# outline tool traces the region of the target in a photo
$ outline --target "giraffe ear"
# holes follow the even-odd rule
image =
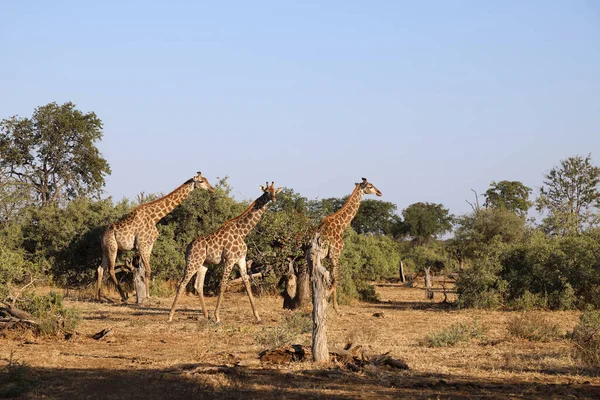
[[[259,185],[260,190],[264,192],[265,191],[265,187],[263,185]]]
[[[283,188],[284,187],[279,187],[281,188],[276,188],[275,191],[276,194],[280,192]]]

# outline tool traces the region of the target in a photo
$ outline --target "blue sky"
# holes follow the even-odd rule
[[[227,175],[238,199],[253,199],[260,194],[258,186],[272,180],[309,198],[344,197],[364,175],[385,194],[381,199],[395,203],[400,211],[417,200],[442,203],[457,215],[469,211],[473,188],[482,194],[492,180],[518,180],[538,191],[545,173],[567,156],[591,154],[596,164],[600,164],[600,1],[283,1],[166,2],[134,1],[25,1],[0,3],[0,118],[31,115],[35,107],[52,102],[73,101],[81,111],[95,111],[104,123],[104,138],[99,147],[112,168],[104,195],[134,198],[138,192],[168,192],[200,170],[212,181]]]

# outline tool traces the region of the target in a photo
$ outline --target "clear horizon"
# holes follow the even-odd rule
[[[29,117],[36,106],[73,101],[82,112],[94,111],[104,123],[104,139],[98,146],[112,168],[105,190],[105,196],[134,199],[138,193],[168,193],[200,170],[212,182],[227,175],[236,199],[254,199],[265,180],[290,188],[309,199],[346,196],[363,175],[384,193],[380,199],[397,204],[398,212],[417,201],[441,203],[456,216],[470,211],[471,188],[482,194],[492,181],[517,180],[532,188],[536,198],[545,174],[563,158],[591,153],[594,164],[600,165],[600,4],[592,1],[418,2],[397,1],[350,2],[231,2],[215,4],[202,2],[60,2],[28,1],[1,5],[0,46],[4,59],[0,66],[0,120],[14,115]]]

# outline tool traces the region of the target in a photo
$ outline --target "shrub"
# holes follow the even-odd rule
[[[457,323],[449,326],[439,331],[427,335],[419,344],[428,347],[440,347],[453,346],[461,342],[467,342],[473,338],[481,338],[484,334],[484,329],[475,319],[470,323]]]
[[[553,323],[545,316],[538,314],[529,313],[516,316],[508,321],[508,332],[513,336],[535,342],[549,342],[562,336],[558,325]]]
[[[505,282],[499,278],[498,274],[501,268],[501,266],[496,256],[492,255],[487,255],[478,259],[473,263],[472,267],[459,274],[456,283],[456,287],[458,295],[458,307],[489,308],[494,308],[500,306],[503,302],[502,294],[504,290]]]
[[[344,235],[345,246],[339,261],[339,274],[338,297],[339,302],[343,304],[347,302],[349,298],[359,298],[365,301],[377,301],[375,290],[368,282],[387,279],[398,275],[398,268],[402,256],[399,244],[387,236],[372,236],[360,235],[349,228]]]
[[[581,315],[578,323],[574,328],[573,332],[569,335],[574,347],[574,354],[576,358],[582,361],[585,365],[598,367],[600,364],[600,310],[588,309]]]
[[[59,294],[55,292],[51,292],[47,295],[38,296],[34,294],[30,294],[26,296],[20,301],[24,310],[30,313],[39,324],[40,334],[45,335],[57,335],[60,333],[73,333],[80,321],[80,316],[78,311],[72,308],[65,307],[63,303],[63,297]]]
[[[511,301],[510,304],[511,308],[516,310],[527,311],[546,307],[548,302],[546,298],[540,294],[534,294],[526,290],[521,296]]]

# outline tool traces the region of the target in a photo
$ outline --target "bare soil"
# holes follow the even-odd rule
[[[278,365],[259,362],[258,353],[263,349],[255,339],[267,330],[280,327],[288,311],[282,310],[282,299],[274,296],[261,296],[255,300],[264,323],[255,324],[248,299],[244,292],[227,293],[222,311],[223,325],[216,325],[201,318],[199,299],[190,295],[182,298],[173,322],[166,323],[172,298],[151,298],[146,306],[102,304],[89,300],[87,293],[70,291],[66,298],[67,305],[81,310],[82,321],[75,336],[69,340],[33,337],[24,333],[10,334],[0,339],[0,367],[4,367],[9,360],[25,366],[31,386],[19,398],[70,399],[160,399],[183,398],[295,399],[420,398],[546,398],[600,398],[600,371],[581,368],[572,356],[568,339],[558,339],[548,343],[536,343],[510,337],[506,325],[516,312],[459,310],[441,303],[443,296],[438,291],[433,301],[426,300],[422,288],[405,288],[396,284],[381,284],[377,288],[381,302],[343,305],[341,315],[329,310],[328,333],[330,346],[342,347],[348,342],[359,343],[373,353],[387,353],[406,362],[411,369],[404,371],[370,366],[356,372],[347,369],[343,363],[316,364],[306,361]],[[469,322],[475,319],[486,328],[485,337],[451,347],[428,348],[418,344],[424,336],[457,322]],[[535,312],[546,315],[565,333],[577,323],[579,312]],[[98,341],[90,336],[106,328],[112,328],[112,335]],[[295,342],[310,347],[310,332],[297,337]],[[217,300],[207,297],[208,308],[212,311]]]

